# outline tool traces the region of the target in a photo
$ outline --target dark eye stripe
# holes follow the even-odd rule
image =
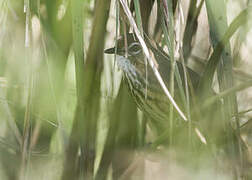
[[[132,55],[136,55],[140,53],[142,49],[138,42],[135,42],[129,45],[129,53]]]

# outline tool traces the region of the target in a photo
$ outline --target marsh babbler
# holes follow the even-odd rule
[[[159,124],[159,127],[167,127],[168,122],[170,101],[168,99],[149,65],[146,68],[145,58],[140,43],[134,38],[133,34],[128,34],[126,43],[123,37],[116,41],[118,42],[117,51],[115,47],[105,50],[105,53],[110,54],[117,54],[116,60],[119,67],[124,73],[124,77],[132,95],[139,108],[142,110],[156,122],[155,124]],[[171,62],[169,57],[159,46],[154,47],[149,40],[146,40],[147,45],[154,55],[157,64],[158,70],[166,85],[169,89]],[[178,105],[183,110],[184,105],[181,94],[186,94],[179,91],[179,87],[183,87],[181,91],[185,91],[184,71],[183,66],[180,62],[177,61],[176,64],[178,72],[179,72],[182,86],[178,86],[178,81],[174,80],[174,98]],[[189,68],[186,68],[188,79],[192,80],[191,81],[192,87],[196,88],[198,84],[200,78],[198,74]]]

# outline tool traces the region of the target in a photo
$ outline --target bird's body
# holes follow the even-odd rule
[[[118,41],[117,62],[120,69],[123,70],[125,79],[129,87],[132,96],[140,109],[144,111],[149,117],[154,120],[155,124],[161,127],[167,127],[168,123],[169,111],[170,102],[168,98],[165,94],[159,82],[155,76],[153,71],[149,65],[146,65],[140,44],[137,41],[136,42],[131,34],[126,44],[128,44],[127,51],[128,56],[126,59],[125,55],[126,49],[125,51],[124,45],[125,43],[123,39]],[[155,48],[148,43],[149,48],[153,53],[155,57],[156,62],[158,66],[158,70],[167,87],[169,88],[171,66],[171,62],[168,56],[159,48]],[[177,80],[175,80],[174,87],[174,98],[177,103],[182,110],[184,109],[183,99],[179,90],[179,85]],[[187,74],[191,80],[194,89],[198,84],[200,76],[192,70],[186,67]],[[184,70],[182,65],[179,61],[176,64],[178,72],[179,72],[183,89],[185,91]],[[115,53],[115,48],[112,48],[105,51],[107,53]]]

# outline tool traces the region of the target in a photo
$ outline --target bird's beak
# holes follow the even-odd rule
[[[104,51],[104,53],[109,54],[114,54],[115,52],[115,47],[107,49]]]

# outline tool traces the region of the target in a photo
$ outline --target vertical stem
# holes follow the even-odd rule
[[[84,46],[83,37],[83,0],[71,0],[72,17],[73,39],[73,45],[75,60],[76,85],[77,97],[77,106],[71,134],[69,141],[69,144],[67,148],[66,157],[64,166],[64,170],[62,175],[62,179],[78,179],[78,175],[76,170],[77,152],[78,154],[79,142],[83,141],[84,135],[81,131],[85,132],[84,119],[84,98],[83,94],[84,90],[84,85],[83,81],[84,75],[84,55],[83,44]]]
[[[162,27],[165,35],[165,39],[167,44],[168,49],[171,60],[170,80],[170,92],[172,97],[174,97],[174,75],[175,69],[174,50],[174,27],[173,6],[173,2],[169,0],[162,0],[162,7],[164,8],[161,8],[163,12],[163,20]],[[169,113],[169,123],[170,121],[169,128],[170,133],[169,138],[169,142],[171,146],[173,143],[173,136],[174,136],[173,132],[174,124],[173,120],[174,116],[173,106],[170,106]],[[168,32],[167,30],[168,28]]]
[[[92,31],[90,39],[90,42],[86,58],[85,67],[84,63],[83,34],[83,0],[72,0],[72,15],[73,35],[75,59],[76,78],[77,90],[77,107],[69,144],[67,151],[64,170],[62,177],[62,179],[78,179],[79,177],[77,170],[81,168],[81,174],[83,174],[85,179],[92,179],[94,171],[94,164],[96,152],[96,128],[100,105],[100,90],[101,74],[103,66],[103,58],[104,42],[106,29],[106,25],[108,17],[110,4],[110,0],[97,0],[95,7],[95,14],[92,27]],[[79,168],[76,164],[77,157],[80,161]],[[78,150],[82,153],[78,156]]]
[[[134,5],[135,9],[136,17],[137,26],[143,38],[144,36],[144,32],[148,33],[148,29],[143,29],[141,14],[140,3],[139,5],[139,0],[134,0]],[[138,130],[140,136],[139,137],[139,145],[142,146],[144,141],[145,133],[146,129],[146,118],[147,118],[144,114],[141,120],[142,121],[138,121],[138,126],[139,126]],[[146,82],[148,82],[148,72],[147,67],[148,69],[148,63],[146,57],[144,57],[145,67],[145,76]],[[147,97],[148,89],[147,85],[148,83],[146,83],[145,90],[145,98]]]
[[[29,68],[28,77],[27,76],[28,82],[28,95],[24,120],[24,129],[23,134],[22,149],[21,164],[20,175],[20,179],[26,179],[26,173],[28,164],[28,160],[30,151],[29,147],[29,143],[31,131],[31,111],[32,99],[33,85],[33,81],[32,62],[30,44],[31,46],[31,30],[30,19],[31,21],[30,12],[30,1],[26,0],[24,4],[24,12],[26,13],[25,30],[25,45],[26,57],[28,64],[30,64]]]

